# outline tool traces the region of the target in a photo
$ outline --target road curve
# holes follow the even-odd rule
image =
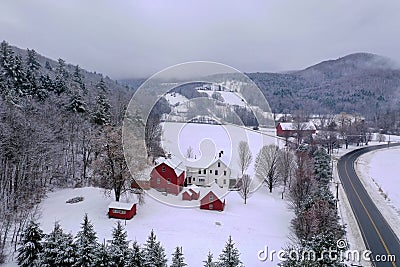
[[[395,234],[372,200],[362,184],[354,169],[354,163],[357,158],[364,154],[378,149],[387,148],[387,145],[377,145],[379,146],[366,147],[355,150],[346,154],[339,159],[338,164],[338,174],[358,224],[361,231],[364,242],[368,250],[372,251],[372,258],[376,260],[372,263],[376,266],[387,266],[400,267],[400,243],[399,239]],[[383,257],[379,255],[395,255],[395,260],[390,259],[389,261],[382,262],[377,260]],[[399,144],[391,144],[391,146],[398,146]]]

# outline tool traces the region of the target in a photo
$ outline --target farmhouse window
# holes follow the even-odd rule
[[[195,178],[193,178],[193,183],[195,180]]]
[[[213,210],[213,204],[209,204],[209,210]]]
[[[205,182],[205,179],[201,178],[199,178],[199,182]]]
[[[227,172],[225,169],[224,174],[225,177],[227,173]]]
[[[210,195],[209,198],[210,201],[213,201],[213,195]]]
[[[226,179],[224,179],[223,182],[223,184],[226,184]]]
[[[215,170],[215,175],[218,175],[218,170]]]
[[[210,170],[210,173],[212,173],[212,170]]]
[[[169,178],[168,177],[167,184],[170,184],[171,183],[171,179]]]
[[[201,174],[201,170],[200,171],[199,169],[198,174]]]
[[[160,184],[160,178],[157,178],[157,184]]]
[[[206,169],[205,170],[204,168],[203,173],[206,174]]]
[[[220,167],[220,162],[218,162],[218,167]]]
[[[166,167],[164,166],[162,166],[162,172],[165,172],[166,171]]]

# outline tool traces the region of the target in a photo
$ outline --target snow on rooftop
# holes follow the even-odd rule
[[[300,126],[296,123],[290,122],[283,122],[278,124],[282,125],[281,126],[282,130],[299,130],[297,129],[306,130],[316,130],[314,123],[310,122],[302,122]]]
[[[108,208],[114,209],[129,210],[131,209],[134,204],[137,204],[135,203],[128,203],[113,201],[115,202],[111,202],[108,206]]]
[[[185,170],[185,166],[182,161],[177,157],[173,155],[171,155],[171,157],[164,158],[162,157],[157,158],[155,161],[157,165],[164,163],[173,169],[177,176],[181,175]]]

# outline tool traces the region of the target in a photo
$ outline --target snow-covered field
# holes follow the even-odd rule
[[[217,157],[220,151],[224,151],[222,159],[232,170],[232,177],[237,179],[239,172],[237,152],[238,146],[240,141],[247,141],[253,156],[253,160],[246,173],[250,175],[254,175],[254,162],[257,154],[263,145],[274,144],[283,146],[284,142],[276,138],[276,131],[274,128],[268,129],[263,129],[262,133],[243,128],[233,125],[214,125],[190,123],[183,123],[167,122],[163,124],[162,144],[165,151],[171,153],[184,161],[187,149],[191,146],[197,159],[192,159],[190,166],[194,163],[199,162],[206,167]]]
[[[369,194],[397,235],[400,236],[400,164],[400,147],[393,147],[391,148],[383,149],[365,154],[358,159],[355,166],[358,173],[365,187]]]
[[[213,93],[217,92],[217,93],[221,94],[222,98],[223,98],[225,103],[232,105],[236,105],[246,107],[244,106],[248,106],[245,101],[238,93],[226,91],[222,91],[204,90],[198,90],[198,92],[206,93],[211,97]]]
[[[189,266],[201,266],[210,250],[216,260],[221,252],[227,239],[230,234],[241,254],[241,259],[246,266],[276,266],[278,262],[260,262],[257,257],[257,252],[268,245],[269,249],[279,250],[288,242],[289,224],[292,214],[285,201],[280,199],[279,189],[271,195],[263,186],[249,199],[248,204],[244,206],[243,201],[237,192],[231,192],[226,197],[226,209],[222,212],[201,210],[197,208],[178,208],[166,205],[147,196],[145,205],[138,207],[137,215],[131,220],[124,222],[130,240],[136,240],[143,245],[152,228],[166,249],[166,253],[170,259],[175,246],[182,246],[186,261]],[[47,198],[42,203],[42,215],[40,221],[42,229],[46,232],[50,232],[55,222],[59,221],[63,229],[74,234],[78,231],[84,214],[87,213],[97,232],[100,241],[111,239],[111,231],[117,220],[108,218],[106,213],[108,204],[113,200],[105,196],[101,188],[87,188],[67,189],[49,193]],[[65,201],[75,196],[82,196],[86,199],[82,202],[68,205]]]

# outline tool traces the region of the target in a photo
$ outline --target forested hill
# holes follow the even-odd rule
[[[356,53],[334,60],[328,60],[302,70],[289,73],[251,73],[247,74],[260,88],[266,96],[273,111],[278,113],[283,112],[292,112],[299,109],[305,110],[311,113],[326,113],[355,112],[372,117],[389,109],[395,109],[399,107],[400,99],[400,67],[389,59],[377,55],[365,53]]]
[[[126,107],[132,92],[108,78],[99,74],[87,72],[79,67],[70,65],[61,59],[55,61],[39,55],[33,50],[22,50],[11,46],[4,40],[0,45],[0,204],[0,265],[4,259],[6,244],[18,244],[19,233],[28,218],[37,216],[35,208],[47,191],[54,188],[97,185],[109,190],[116,188],[114,177],[119,176],[118,185],[123,189],[130,181],[130,175],[123,158],[121,139],[121,126]]]

